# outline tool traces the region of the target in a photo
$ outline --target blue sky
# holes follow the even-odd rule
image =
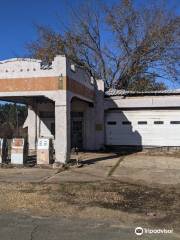
[[[20,57],[26,54],[25,44],[30,41],[36,38],[36,32],[33,24],[43,24],[51,26],[58,29],[58,18],[60,17],[65,23],[68,19],[68,8],[66,0],[0,0],[0,60],[7,59],[13,57]],[[173,4],[180,6],[179,0],[166,0],[166,1],[170,7]],[[71,4],[79,4],[77,3],[84,0],[67,0]],[[149,1],[151,0],[136,0],[136,4],[141,4],[141,2]],[[117,0],[103,0],[109,3]],[[178,13],[180,10],[177,9]],[[59,15],[57,18],[57,14]]]
[[[56,27],[58,22],[56,14],[59,12],[60,15],[61,13],[64,20],[66,13],[62,10],[66,8],[64,1],[56,0],[0,0],[0,33],[1,31],[0,38],[0,60],[16,56],[21,56],[25,54],[25,45],[29,40],[35,39],[36,33],[34,29],[34,24],[44,24]]]

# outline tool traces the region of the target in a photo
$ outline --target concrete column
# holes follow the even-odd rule
[[[85,120],[84,118],[85,122],[85,146],[84,146],[86,150],[92,150],[96,149],[96,142],[95,133],[96,135],[95,130],[95,111],[94,107],[87,107],[86,111],[85,112]]]
[[[95,104],[95,128],[96,134],[95,133],[96,142],[95,140],[96,145],[95,149],[99,150],[100,149],[104,147],[104,81],[102,80],[96,80],[97,88],[96,87]]]
[[[37,133],[37,117],[36,112],[34,108],[30,106],[28,106],[28,115],[23,127],[28,127],[28,138],[29,148],[30,152],[31,150],[35,150],[36,149]]]
[[[56,101],[55,106],[55,154],[56,160],[54,161],[64,163],[68,162],[70,154],[70,113],[68,110],[67,105],[59,105]]]

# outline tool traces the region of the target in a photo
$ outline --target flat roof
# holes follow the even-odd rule
[[[105,97],[122,96],[151,96],[168,95],[180,95],[180,89],[171,89],[155,91],[129,91],[120,89],[116,89],[112,88],[108,90],[105,93]]]

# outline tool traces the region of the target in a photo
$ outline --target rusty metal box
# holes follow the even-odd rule
[[[13,140],[12,138],[11,149],[11,163],[14,164],[24,164],[24,162],[26,158],[26,153],[25,148],[26,148],[25,144],[25,140],[22,138],[14,138]]]
[[[51,143],[51,139],[45,138],[40,138],[38,139],[37,148],[37,162],[38,166],[40,164],[50,164],[52,159]]]

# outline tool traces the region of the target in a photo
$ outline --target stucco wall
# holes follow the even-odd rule
[[[124,97],[120,96],[110,97],[105,98],[104,103],[104,109],[107,110],[110,108],[145,108],[164,107],[180,107],[180,96],[170,95],[172,96],[151,96],[133,97]]]
[[[57,56],[52,63],[52,65],[48,68],[46,68],[42,67],[41,62],[40,60],[23,58],[14,58],[2,61],[0,61],[0,79],[27,78],[48,77],[56,76],[60,76],[61,74],[66,77],[66,60],[65,56]]]
[[[29,134],[29,147],[34,149],[37,138],[41,136],[51,137],[49,126],[51,120],[47,119],[46,122],[41,121],[39,117],[38,112],[44,109],[47,111],[52,111],[50,104],[39,103],[36,101],[39,97],[46,98],[46,100],[53,101],[55,114],[55,127],[56,137],[55,142],[56,160],[58,161],[65,162],[68,158],[70,147],[70,122],[71,100],[73,97],[77,97],[82,100],[92,103],[94,102],[95,94],[94,95],[95,88],[94,84],[91,80],[90,76],[86,74],[82,68],[78,68],[77,66],[73,69],[71,62],[67,60],[65,56],[57,56],[53,61],[51,66],[43,66],[41,61],[33,59],[24,59],[22,58],[5,60],[0,62],[0,99],[7,100],[18,101],[29,105],[30,107],[28,111],[28,117],[24,125],[24,127],[28,126]],[[93,123],[95,114],[94,109],[91,113],[93,120],[87,115],[87,121],[90,121],[90,128],[93,129],[95,124]],[[90,131],[87,137],[90,140]],[[94,140],[93,139],[89,141],[94,144]]]

